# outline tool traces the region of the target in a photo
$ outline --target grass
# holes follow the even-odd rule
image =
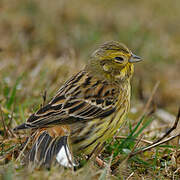
[[[179,173],[178,168],[180,167],[178,138],[143,153],[135,155],[130,158],[129,153],[136,151],[149,144],[141,141],[138,144],[136,139],[142,138],[151,142],[162,136],[173,123],[174,119],[166,117],[160,116],[155,112],[149,116],[139,119],[143,111],[145,103],[152,93],[152,90],[157,81],[161,81],[159,87],[147,111],[150,113],[155,109],[166,112],[175,117],[180,100],[179,71],[179,59],[180,55],[179,46],[180,42],[179,31],[179,23],[180,13],[179,8],[180,4],[179,0],[169,1],[154,0],[148,1],[137,0],[131,1],[89,0],[69,1],[64,0],[51,2],[46,0],[42,2],[33,0],[29,1],[18,0],[14,0],[13,3],[9,0],[2,0],[0,3],[0,80],[0,104],[2,112],[0,119],[3,118],[6,125],[10,129],[21,123],[42,104],[42,94],[47,91],[47,102],[64,82],[73,74],[79,71],[86,63],[90,54],[100,43],[110,40],[117,40],[125,43],[135,53],[144,58],[144,62],[135,66],[135,75],[132,81],[132,93],[131,110],[129,114],[127,123],[120,131],[117,135],[125,138],[114,138],[109,140],[101,157],[108,165],[104,168],[100,168],[95,164],[93,159],[86,163],[84,167],[74,172],[70,170],[57,167],[53,167],[50,171],[46,170],[37,170],[33,174],[31,168],[24,167],[18,162],[14,160],[5,165],[0,165],[0,178],[5,179],[57,179],[128,179],[174,179],[179,179]],[[0,122],[0,157],[18,144],[14,142],[11,134],[8,135],[8,142],[4,143],[4,137],[7,135],[3,129],[3,124]],[[171,133],[171,135],[178,133],[178,129]]]

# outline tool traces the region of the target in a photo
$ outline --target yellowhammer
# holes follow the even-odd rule
[[[71,167],[75,165],[73,160],[72,153],[76,155],[83,154],[89,156],[100,151],[105,141],[109,138],[113,136],[123,123],[130,106],[130,95],[131,93],[130,80],[133,74],[134,68],[134,63],[141,61],[141,58],[135,55],[124,45],[118,42],[112,41],[100,46],[92,55],[88,63],[84,69],[69,79],[58,91],[52,100],[46,105],[30,116],[27,121],[14,129],[15,131],[23,129],[31,129],[31,136],[32,146],[27,156],[29,162],[49,167],[55,160],[60,164],[67,167]]]

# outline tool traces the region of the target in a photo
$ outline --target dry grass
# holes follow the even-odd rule
[[[147,112],[153,111],[157,105],[157,111],[152,115],[146,117],[143,121],[149,123],[146,127],[142,121],[144,135],[144,139],[151,141],[163,135],[167,129],[172,125],[175,118],[180,100],[180,85],[179,80],[180,74],[179,70],[180,64],[180,38],[179,34],[180,4],[179,0],[170,1],[153,0],[149,1],[141,0],[128,1],[118,0],[94,0],[90,1],[86,0],[72,0],[50,1],[46,0],[42,1],[34,0],[29,1],[19,0],[0,0],[0,38],[0,101],[3,117],[5,121],[6,125],[10,123],[9,127],[11,128],[24,121],[29,115],[37,109],[42,102],[42,94],[47,91],[47,99],[49,100],[65,80],[83,67],[92,51],[100,44],[109,40],[116,40],[121,41],[128,45],[136,54],[144,58],[144,62],[136,66],[135,73],[132,83],[133,87],[132,104],[132,109],[129,115],[129,122],[119,134],[127,136],[134,129],[138,122],[138,118],[143,111],[144,104],[151,95],[152,90],[157,81],[161,81],[159,87]],[[102,169],[93,164],[93,160],[83,168],[75,172],[55,167],[49,171],[45,170],[40,170],[33,173],[28,169],[21,167],[18,163],[14,162],[4,166],[0,166],[0,178],[13,179],[80,179],[117,179],[121,177],[132,179],[157,179],[178,179],[179,167],[179,152],[177,138],[168,143],[163,147],[153,149],[127,161],[122,161],[127,157],[123,150],[126,149],[132,150],[135,144],[135,140],[127,141],[122,147],[123,140],[116,140],[110,145],[106,147],[106,151],[102,155],[103,159],[108,163],[112,152],[114,152],[112,163],[111,162],[112,173],[106,168]],[[3,126],[0,124],[1,141],[4,136]],[[179,130],[179,125],[174,133],[175,135]],[[138,146],[145,145],[141,141]],[[150,124],[151,118],[155,120]],[[136,131],[132,137],[135,137]],[[9,137],[13,137],[10,133]]]

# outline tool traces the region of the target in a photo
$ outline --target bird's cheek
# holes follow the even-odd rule
[[[121,79],[121,80],[125,78],[126,74],[125,67],[124,69],[120,69],[122,70],[116,75],[115,74],[115,78],[120,79]]]
[[[111,67],[110,67],[105,64],[103,66],[103,70],[107,72],[110,72],[111,71]]]

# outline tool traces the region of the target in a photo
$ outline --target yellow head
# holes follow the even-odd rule
[[[95,69],[96,73],[101,74],[108,78],[122,81],[128,79],[132,76],[134,70],[134,66],[133,64],[138,62],[141,61],[141,58],[135,55],[123,44],[115,41],[110,41],[112,42],[108,42],[99,47],[92,55],[91,61],[90,62],[90,66],[94,68],[91,69]]]

